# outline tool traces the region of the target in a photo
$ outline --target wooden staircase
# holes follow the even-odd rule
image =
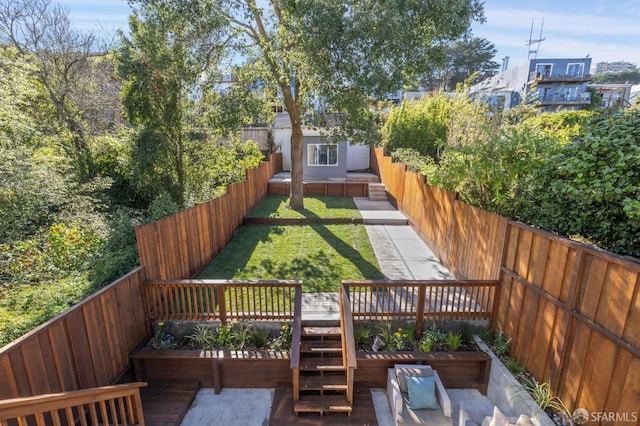
[[[298,372],[294,371],[294,411],[296,415],[300,413],[319,413],[322,417],[325,412],[338,412],[347,413],[350,417],[352,410],[352,378],[346,363],[346,355],[339,321],[328,322],[326,321],[318,322],[309,321],[303,322],[301,332],[300,359]]]
[[[382,183],[368,183],[368,196],[371,201],[387,201],[388,199],[385,187]]]

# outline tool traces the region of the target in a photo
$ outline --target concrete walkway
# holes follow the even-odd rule
[[[387,279],[425,280],[448,279],[453,278],[449,272],[440,262],[435,255],[409,225],[406,217],[394,208],[392,204],[387,201],[371,201],[366,198],[353,198],[365,222],[365,227],[382,272]]]

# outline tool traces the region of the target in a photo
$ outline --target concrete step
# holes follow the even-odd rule
[[[380,183],[368,183],[368,198],[372,201],[386,201],[388,200],[386,191],[384,185]]]

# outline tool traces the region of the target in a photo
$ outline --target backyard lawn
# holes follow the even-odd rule
[[[321,196],[313,197],[304,197],[305,209],[301,210],[291,210],[287,208],[288,197],[284,196],[269,196],[255,208],[247,214],[248,217],[266,218],[361,218],[360,212],[355,205],[352,198],[346,197],[325,197]]]
[[[379,279],[383,278],[364,226],[356,224],[325,225],[321,224],[308,225],[246,225],[241,227],[228,245],[205,269],[198,278],[205,279],[263,280],[270,279],[293,279],[302,280],[304,292],[337,291],[343,279]],[[359,217],[359,213],[350,198],[318,197],[305,199],[306,210],[301,213],[307,217]],[[256,217],[306,217],[285,209],[286,197],[269,197],[249,215]],[[354,213],[358,216],[335,216]],[[294,213],[299,216],[285,216]],[[260,216],[254,216],[259,212]]]

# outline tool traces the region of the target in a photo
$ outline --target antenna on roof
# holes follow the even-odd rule
[[[541,42],[545,40],[542,36],[543,25],[544,23],[544,19],[543,17],[540,29],[540,34],[538,39],[532,39],[533,28],[534,24],[534,20],[532,19],[531,29],[530,32],[530,36],[528,40],[525,40],[525,46],[529,47],[528,54],[528,60],[530,60],[532,55],[534,56],[533,59],[537,59],[537,56],[540,45]],[[535,44],[537,43],[537,47],[532,51],[531,46]]]

